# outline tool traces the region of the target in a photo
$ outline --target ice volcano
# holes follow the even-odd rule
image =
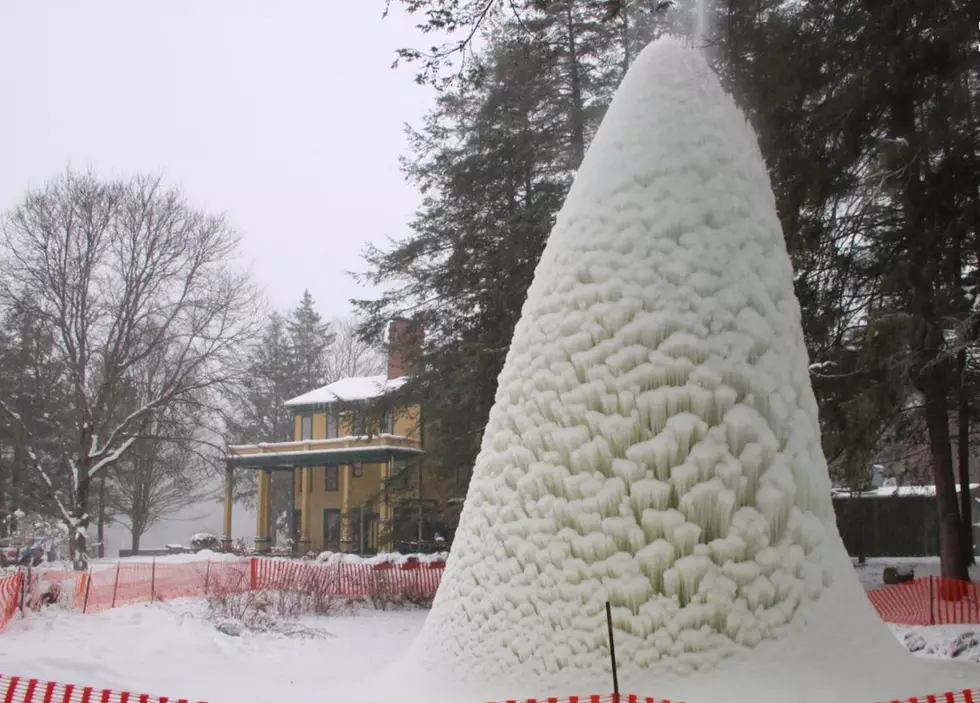
[[[698,53],[671,38],[648,45],[628,73],[587,154],[548,242],[514,335],[443,581],[420,638],[393,672],[413,676],[427,700],[472,701],[594,693],[612,690],[603,605],[612,602],[622,690],[697,703],[864,702],[965,688],[980,683],[978,668],[920,662],[901,647],[867,602],[836,530],[792,272],[766,171],[753,130]]]

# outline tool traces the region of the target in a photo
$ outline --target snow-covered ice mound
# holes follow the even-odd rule
[[[543,255],[513,339],[442,584],[420,638],[394,671],[443,686],[442,695],[426,685],[419,698],[455,701],[591,693],[611,690],[604,604],[612,602],[622,690],[698,703],[839,701],[859,703],[977,685],[980,670],[919,662],[907,653],[880,621],[859,585],[836,529],[792,273],[766,171],[751,127],[699,55],[676,40],[661,40],[646,48],[626,77],[582,165]]]

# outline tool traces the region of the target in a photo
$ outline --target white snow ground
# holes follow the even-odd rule
[[[190,600],[126,607],[96,615],[79,615],[54,610],[13,622],[0,636],[0,673],[142,693],[183,696],[213,703],[281,703],[285,701],[360,700],[359,690],[386,664],[406,650],[421,628],[426,611],[412,610],[383,612],[365,609],[354,614],[304,619],[301,624],[325,634],[315,639],[249,632],[238,638],[223,635],[204,619],[205,603]],[[918,656],[935,659],[957,658],[980,662],[980,625],[915,628],[892,626],[895,636],[915,649]],[[638,695],[657,695],[658,691],[639,690]],[[605,692],[600,681],[595,690],[581,693]],[[527,697],[548,692],[528,691]],[[483,703],[478,698],[460,703]],[[886,675],[869,671],[869,676]]]
[[[121,608],[96,615],[84,615],[52,610],[12,622],[0,636],[0,673],[155,695],[177,696],[214,703],[281,703],[288,701],[358,700],[358,687],[375,676],[379,669],[403,652],[418,633],[427,612],[418,610],[380,612],[366,608],[354,614],[305,618],[300,624],[324,634],[315,638],[247,633],[237,638],[221,634],[204,618],[206,606],[202,600],[184,600]]]

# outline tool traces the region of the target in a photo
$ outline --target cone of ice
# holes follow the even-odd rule
[[[513,339],[443,581],[421,636],[396,670],[425,682],[425,700],[470,701],[606,692],[611,686],[604,606],[611,601],[622,690],[702,703],[865,702],[964,688],[980,683],[980,670],[920,662],[906,652],[870,607],[837,533],[792,274],[765,167],[751,127],[698,54],[670,38],[648,46],[626,77],[582,165],[543,255]]]

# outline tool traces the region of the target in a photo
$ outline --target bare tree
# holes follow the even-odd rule
[[[326,362],[328,383],[349,377],[378,375],[385,372],[385,358],[381,349],[371,345],[359,337],[357,332],[358,324],[354,318],[337,318],[330,324],[334,337],[333,342],[328,350]]]
[[[137,441],[112,473],[115,520],[125,526],[131,533],[131,547],[134,551],[140,549],[140,540],[149,528],[163,519],[184,509],[212,498],[214,494],[206,458],[192,446],[192,442],[149,438]]]
[[[47,485],[70,532],[75,568],[86,568],[90,499],[93,481],[127,455],[137,440],[169,409],[200,397],[201,392],[232,380],[240,366],[238,350],[254,335],[256,296],[248,276],[231,268],[239,239],[223,218],[192,209],[178,190],[164,188],[159,178],[139,177],[126,181],[107,181],[70,171],[29,195],[2,220],[4,254],[0,303],[29,310],[53,329],[56,351],[66,367],[72,434],[59,461],[42,461],[33,449],[28,453],[29,463]],[[158,355],[167,361],[150,378],[139,403],[126,413],[119,412],[139,365]],[[15,422],[21,421],[12,404],[0,398],[0,408]]]
[[[214,498],[213,466],[220,456],[218,449],[205,439],[212,403],[208,402],[208,389],[200,389],[161,409],[148,419],[139,437],[127,454],[116,463],[109,475],[111,487],[109,501],[116,520],[130,530],[132,550],[139,550],[141,537],[147,530],[162,519],[192,505]],[[127,379],[129,391],[121,401],[121,413],[128,414],[151,401],[160,376],[165,373],[179,347],[168,348],[162,347],[139,363]]]

